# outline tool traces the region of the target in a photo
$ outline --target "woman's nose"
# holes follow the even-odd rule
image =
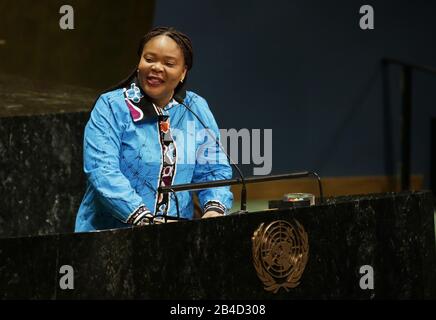
[[[152,70],[158,72],[158,71],[162,71],[162,65],[158,62],[156,63],[154,63],[151,67]]]

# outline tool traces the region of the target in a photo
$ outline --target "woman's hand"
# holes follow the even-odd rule
[[[211,210],[209,211],[208,211],[202,216],[202,220],[204,218],[210,218],[214,217],[223,216],[223,214],[219,212]]]

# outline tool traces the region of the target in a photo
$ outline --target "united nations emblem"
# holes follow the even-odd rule
[[[282,287],[287,291],[298,286],[308,260],[309,249],[308,236],[301,224],[296,220],[291,223],[283,220],[279,220],[271,223],[265,227],[263,222],[254,233],[252,239],[252,246],[253,262],[258,276],[265,286],[265,290],[275,293]]]

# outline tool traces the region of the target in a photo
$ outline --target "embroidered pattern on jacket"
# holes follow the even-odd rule
[[[137,225],[143,225],[152,224],[153,222],[153,216],[149,210],[143,205],[142,205],[138,208],[128,217],[127,222],[128,224]]]
[[[140,121],[144,118],[144,114],[142,110],[136,105],[140,103],[140,102],[143,97],[144,97],[139,88],[140,87],[137,87],[135,82],[134,82],[130,84],[130,89],[124,88],[123,93],[124,91],[125,100],[131,114],[133,121],[136,122]]]
[[[204,205],[204,209],[203,210],[205,214],[208,211],[215,211],[222,214],[225,214],[226,210],[226,207],[218,200],[210,200]]]
[[[154,106],[158,116],[158,124],[157,122],[162,155],[162,163],[158,182],[158,186],[165,186],[172,185],[176,172],[176,164],[177,156],[176,145],[171,133],[169,115],[163,114],[162,109]],[[166,215],[170,206],[170,193],[158,193],[155,208],[155,215]]]

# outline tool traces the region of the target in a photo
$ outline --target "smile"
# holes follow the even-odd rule
[[[148,76],[146,79],[147,84],[152,87],[157,87],[164,83],[164,80],[158,77],[152,76]]]

